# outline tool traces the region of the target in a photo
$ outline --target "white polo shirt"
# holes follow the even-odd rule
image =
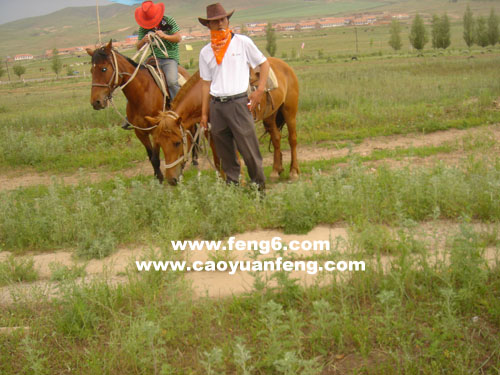
[[[199,63],[200,75],[203,80],[207,81],[211,81],[210,92],[211,96],[230,96],[239,94],[247,91],[249,83],[249,66],[254,68],[266,61],[266,58],[250,38],[244,35],[234,34],[228,47],[221,64],[218,66],[210,43],[203,47],[200,52]]]

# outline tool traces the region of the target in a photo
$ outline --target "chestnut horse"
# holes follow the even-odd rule
[[[160,182],[164,181],[160,166],[159,148],[153,146],[150,137],[152,130],[149,124],[145,119],[145,115],[156,116],[163,110],[163,94],[148,70],[143,65],[139,68],[135,77],[127,84],[137,67],[137,63],[114,50],[111,41],[106,46],[93,50],[87,48],[87,52],[92,58],[92,66],[91,71],[92,77],[91,104],[95,110],[106,109],[115,89],[125,85],[123,92],[127,99],[126,115],[129,122],[141,129],[134,129],[136,135],[145,147],[150,161],[154,169],[154,173]],[[179,71],[187,80],[190,76],[185,69],[179,66]]]
[[[158,125],[153,135],[154,142],[162,148],[167,166],[165,173],[169,184],[175,184],[182,172],[183,166],[187,160],[186,150],[190,149],[193,136],[195,132],[195,124],[201,120],[201,89],[202,81],[197,71],[181,89],[173,101],[170,110],[155,117],[147,116],[146,118],[150,125]],[[282,154],[280,148],[281,135],[280,131],[286,122],[288,130],[288,138],[291,150],[290,178],[294,179],[298,178],[299,172],[297,157],[296,115],[298,108],[298,99],[299,93],[298,80],[292,68],[282,60],[269,57],[268,61],[276,76],[278,83],[278,87],[263,95],[260,105],[253,115],[256,120],[262,120],[266,130],[270,135],[274,150],[273,169],[270,175],[271,179],[277,179],[283,171],[282,160]],[[250,84],[258,82],[258,73],[251,69]],[[220,169],[219,161],[214,151],[214,159],[216,167]]]

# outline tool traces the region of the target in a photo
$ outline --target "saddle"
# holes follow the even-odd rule
[[[159,75],[156,60],[152,55],[146,60],[145,65],[154,79],[157,85],[160,89],[165,97],[171,98],[168,92],[168,87],[165,78],[163,74]],[[178,82],[181,87],[186,83],[186,79],[178,72]]]
[[[264,91],[268,92],[274,89],[278,88],[278,81],[276,76],[272,68],[273,67],[269,67],[269,71],[268,78],[266,84],[266,90]],[[260,78],[260,66],[254,69],[250,69],[250,74],[249,93],[257,86],[259,78]]]
[[[275,107],[273,99],[270,93],[274,89],[278,88],[278,81],[276,76],[272,68],[273,67],[269,67],[269,71],[265,91],[269,100],[268,102],[270,105],[273,111]],[[247,90],[247,94],[250,95],[252,91],[256,91],[260,75],[260,66],[255,69],[250,69],[250,79],[249,86]],[[260,103],[259,106],[260,109]],[[255,119],[255,113],[254,116]]]

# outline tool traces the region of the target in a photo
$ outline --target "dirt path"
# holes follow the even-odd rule
[[[92,260],[87,263],[73,260],[71,251],[64,251],[42,254],[33,256],[35,267],[39,274],[40,279],[33,283],[16,283],[9,286],[0,287],[0,305],[8,305],[18,300],[49,299],[58,295],[59,282],[49,281],[52,273],[49,265],[54,262],[70,267],[77,265],[85,267],[86,276],[77,280],[78,283],[85,283],[97,278],[104,278],[113,285],[127,282],[126,270],[136,270],[135,260],[146,260],[150,250],[141,247],[121,248],[113,255],[101,260]],[[318,226],[305,235],[287,235],[275,230],[259,230],[235,235],[235,241],[270,241],[279,236],[283,244],[290,244],[290,241],[328,241],[331,245],[331,252],[337,252],[339,259],[348,261],[351,246],[348,228],[341,226]],[[196,297],[224,297],[252,290],[254,279],[250,272],[238,271],[233,275],[229,270],[223,272],[186,272],[185,277],[190,282]],[[446,241],[449,236],[458,232],[458,223],[443,221],[420,224],[415,231],[417,237],[425,242],[429,251],[435,255],[435,261],[442,258],[442,253],[446,246]],[[180,258],[186,260],[188,265],[192,265],[196,261],[205,262],[209,260],[241,261],[252,260],[251,256],[254,251],[212,251],[205,247],[202,251],[184,251]],[[315,282],[326,283],[333,277],[338,278],[349,277],[349,272],[342,273],[336,272],[329,274],[320,273],[312,274],[305,271],[290,272],[290,277],[298,279],[302,285],[310,285]],[[297,251],[286,251],[287,255],[293,254],[294,259],[303,259],[321,251],[306,251],[302,249]],[[499,259],[498,249],[490,247],[484,255],[491,266]],[[479,232],[500,230],[499,225],[474,224],[474,229]],[[381,259],[384,269],[388,268],[394,258],[390,256],[383,256]],[[267,254],[260,254],[258,260],[274,259],[276,255],[271,251]],[[376,261],[371,257],[364,258],[367,267],[374,266]],[[0,252],[0,262],[8,258],[10,254],[6,252]],[[269,271],[260,273],[262,277],[270,278],[274,272]],[[275,285],[275,280],[271,280],[269,285]],[[161,258],[162,261],[174,260]],[[346,259],[341,257],[345,253]]]
[[[315,146],[298,147],[298,156],[299,162],[346,157],[350,154],[356,154],[362,156],[367,156],[377,150],[388,150],[405,149],[411,147],[437,146],[457,143],[462,145],[475,138],[493,140],[497,143],[496,148],[500,142],[500,123],[466,130],[453,129],[426,134],[413,134],[368,138],[359,144],[348,147],[337,148],[335,143],[322,144]],[[67,185],[74,185],[83,181],[96,182],[113,178],[117,176],[132,177],[140,175],[152,175],[152,168],[148,161],[137,162],[137,166],[117,172],[93,170],[88,172],[84,171],[67,175],[63,174],[55,175],[48,173],[39,173],[28,170],[24,170],[0,173],[0,190],[10,190],[22,187],[52,184],[53,178]],[[433,163],[437,160],[444,160],[452,164],[464,157],[463,151],[445,153],[425,158],[410,157],[399,160],[389,159],[383,159],[390,165],[398,166],[412,164],[428,164]],[[290,152],[286,149],[283,153],[283,163],[290,163]],[[272,165],[272,154],[267,154],[264,158],[264,166]],[[201,169],[209,169],[211,165],[205,160],[201,160]]]

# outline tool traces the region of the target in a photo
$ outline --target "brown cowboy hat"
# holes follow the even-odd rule
[[[136,8],[135,13],[135,17],[138,24],[145,29],[151,29],[155,27],[159,24],[163,17],[165,9],[165,5],[162,3],[155,4],[151,1],[144,1],[140,7]]]
[[[228,13],[227,13],[223,7],[220,3],[216,3],[214,4],[208,5],[206,9],[207,14],[207,18],[203,18],[199,17],[198,19],[201,24],[205,26],[207,26],[209,21],[221,19],[225,17],[230,18],[234,12],[234,10]]]

